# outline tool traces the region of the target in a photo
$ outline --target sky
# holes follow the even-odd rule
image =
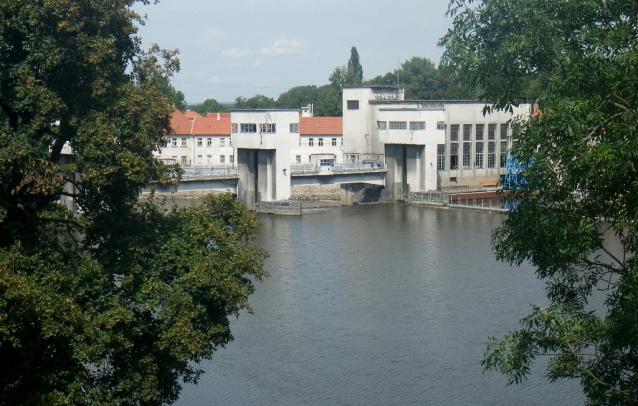
[[[287,0],[161,0],[158,4],[143,5],[139,2],[134,10],[147,17],[146,23],[139,31],[145,49],[155,42],[165,49],[179,49],[181,70],[170,80],[174,87],[183,92],[187,103],[192,104],[213,98],[220,102],[231,102],[240,96],[248,98],[261,94],[275,99],[282,93],[296,86],[326,84],[335,67],[347,64],[352,46],[357,47],[365,80],[395,70],[399,63],[414,56],[425,57],[438,64],[443,50],[436,44],[451,26],[451,19],[445,17],[448,0],[321,0],[317,1]]]

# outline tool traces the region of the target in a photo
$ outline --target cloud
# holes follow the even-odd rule
[[[234,59],[245,58],[251,55],[250,49],[246,48],[242,49],[238,48],[232,48],[224,51],[220,54],[221,57]]]
[[[218,39],[226,37],[229,37],[229,33],[225,31],[218,29],[208,29],[203,32],[199,37],[198,42],[202,45],[206,45],[214,42]]]
[[[272,47],[268,48],[262,48],[260,52],[262,54],[273,56],[281,56],[297,54],[303,53],[304,49],[308,46],[305,44],[300,42],[295,39],[289,40],[282,38],[275,42]]]

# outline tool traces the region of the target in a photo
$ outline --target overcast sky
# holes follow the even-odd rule
[[[451,25],[451,20],[445,17],[448,0],[321,0],[317,1],[283,0],[162,0],[159,4],[135,6],[137,11],[148,16],[145,26],[139,28],[145,49],[155,42],[166,49],[180,49],[181,70],[172,80],[173,87],[184,92],[187,103],[199,103],[211,97],[221,102],[232,102],[237,96],[250,97],[260,94],[275,98],[293,86],[326,84],[333,69],[348,62],[352,45],[357,47],[365,80],[396,69],[398,62],[415,56],[426,57],[438,64],[442,51],[437,45],[438,40]]]

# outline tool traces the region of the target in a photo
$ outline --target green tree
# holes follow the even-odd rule
[[[581,0],[516,1],[494,0],[470,1],[451,1],[450,13],[454,18],[453,27],[440,43],[446,47],[443,62],[456,70],[466,84],[477,89],[480,98],[489,102],[490,108],[507,109],[533,88],[540,110],[530,118],[517,121],[515,136],[520,139],[513,151],[520,163],[527,165],[524,175],[525,180],[512,197],[523,200],[492,237],[498,258],[515,265],[528,261],[536,267],[538,277],[546,281],[549,306],[545,308],[534,307],[531,315],[521,321],[521,328],[500,339],[490,339],[483,364],[486,368],[499,370],[509,376],[510,382],[520,382],[528,375],[530,363],[540,356],[549,356],[548,375],[549,379],[578,378],[590,404],[619,405],[638,404],[638,235],[636,231],[638,216],[638,82],[636,72],[638,64],[638,3],[632,0]],[[601,290],[606,299],[603,308],[591,308],[588,304],[596,290]]]
[[[153,80],[157,88],[158,92],[168,99],[168,103],[176,109],[184,112],[187,106],[183,92],[176,90],[167,77],[159,75],[156,75]]]
[[[276,102],[277,108],[296,109],[310,104],[314,104],[317,102],[318,94],[318,88],[314,85],[308,85],[306,86],[300,86],[294,87],[280,95]]]
[[[228,112],[229,110],[228,106],[226,106],[220,103],[215,99],[207,99],[202,103],[191,108],[201,115],[205,116],[209,113]]]
[[[358,85],[362,84],[363,80],[363,69],[360,63],[359,59],[359,55],[357,49],[353,46],[351,49],[351,55],[347,65],[346,72],[346,83],[350,85]]]
[[[175,171],[153,157],[153,151],[165,145],[161,135],[169,131],[171,107],[156,85],[158,77],[165,78],[179,66],[173,53],[154,47],[148,52],[141,52],[135,26],[141,18],[132,11],[135,0],[97,0],[91,1],[37,0],[0,2],[0,363],[0,405],[159,405],[176,401],[182,382],[195,382],[200,373],[196,365],[232,339],[227,317],[247,307],[247,296],[254,290],[249,276],[261,277],[264,253],[250,245],[256,218],[228,196],[208,197],[201,208],[166,210],[156,198],[142,204],[138,198],[143,186],[170,180]],[[73,197],[75,213],[60,203],[60,197]],[[73,149],[72,159],[62,154],[65,144]]]

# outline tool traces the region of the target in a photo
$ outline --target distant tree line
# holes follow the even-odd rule
[[[357,49],[353,45],[349,60],[345,65],[337,66],[328,78],[329,83],[321,86],[312,85],[296,86],[281,94],[275,99],[259,94],[249,98],[238,96],[232,105],[219,103],[216,99],[207,99],[202,104],[184,105],[189,109],[203,115],[208,113],[225,112],[236,109],[299,108],[310,104],[314,104],[314,115],[319,116],[342,116],[342,89],[344,85],[399,85],[405,87],[405,98],[411,100],[421,100],[436,99],[440,100],[459,99],[475,99],[474,92],[461,85],[453,69],[446,67],[437,67],[433,62],[426,58],[416,56],[402,63],[400,68],[368,80],[364,80],[362,67]],[[167,95],[171,101],[176,99],[175,92],[171,85],[172,93]],[[174,107],[179,108],[176,103]]]

